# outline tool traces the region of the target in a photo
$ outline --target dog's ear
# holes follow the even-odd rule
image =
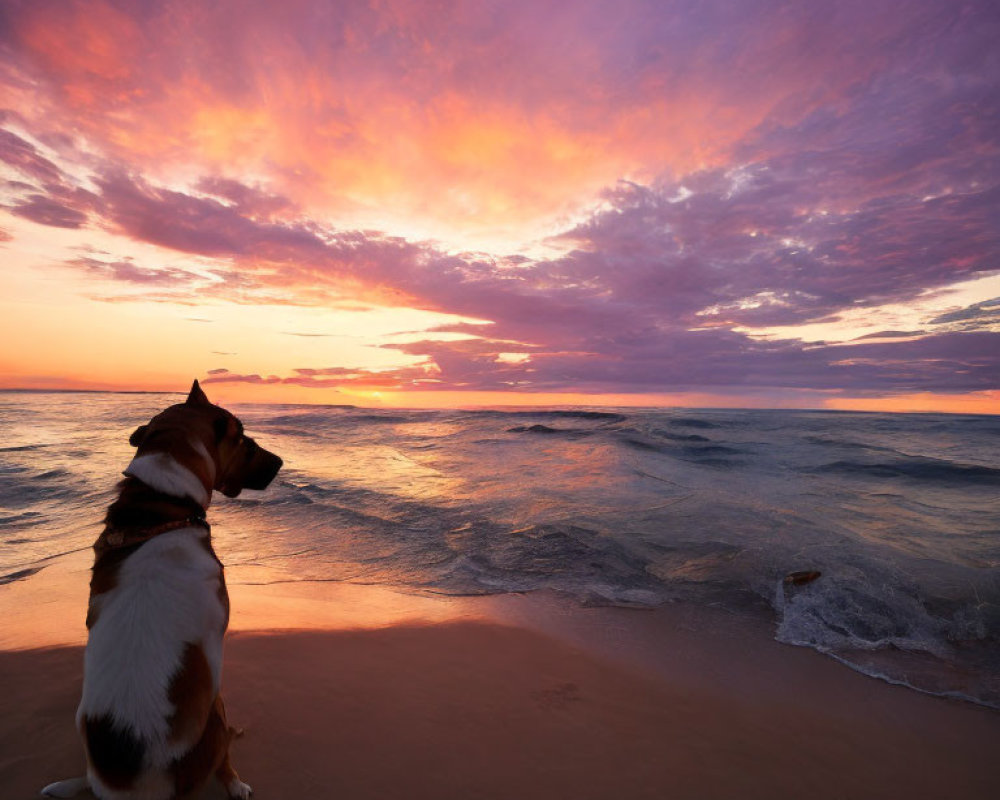
[[[144,438],[148,429],[148,425],[142,425],[135,430],[131,435],[129,439],[129,444],[134,447],[138,447]]]
[[[201,388],[197,379],[195,379],[189,394],[186,400],[186,405],[212,405]]]

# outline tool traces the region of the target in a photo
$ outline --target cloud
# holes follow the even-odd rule
[[[86,214],[41,195],[32,195],[25,201],[16,204],[10,208],[12,214],[28,219],[39,224],[55,227],[74,229],[82,227],[87,219]]]
[[[282,379],[274,375],[263,377],[258,374],[240,374],[232,373],[224,369],[208,370],[208,377],[204,379],[200,382],[204,384],[217,383],[245,383],[258,385],[283,383]]]
[[[288,198],[268,191],[258,186],[249,186],[236,180],[215,176],[200,179],[196,185],[197,191],[222,200],[235,207],[242,215],[257,219],[268,219],[297,210],[294,203]]]
[[[889,330],[866,334],[858,337],[853,341],[861,341],[875,339],[891,339],[910,338],[923,336],[927,333],[924,331],[897,331]]]
[[[900,123],[897,96],[928,97],[923,125],[935,138],[956,127],[955,145],[981,143],[962,139],[963,122],[974,113],[983,132],[991,123],[980,89],[988,80],[981,66],[997,36],[990,2],[847,3],[793,6],[776,0],[734,4],[723,0],[663,5],[642,0],[586,0],[569,6],[514,0],[500,10],[488,4],[406,2],[292,4],[278,16],[268,0],[125,5],[99,0],[39,0],[7,8],[0,38],[20,111],[28,123],[50,132],[89,139],[122,168],[161,179],[197,166],[206,192],[251,208],[226,189],[226,181],[252,174],[271,196],[289,197],[297,206],[366,226],[381,219],[440,235],[479,231],[495,242],[549,229],[552,217],[577,213],[599,188],[622,176],[683,175],[699,168],[767,159],[799,143],[799,132],[807,127],[820,147],[865,158],[854,146],[859,128]],[[896,136],[893,164],[898,174],[927,154],[922,145]],[[933,101],[944,93],[963,99],[957,113],[933,115]],[[278,205],[263,210],[257,197],[255,214],[278,213]]]
[[[9,130],[0,129],[0,159],[11,167],[39,182],[54,184],[62,182],[62,172],[53,162],[42,156],[34,145]]]
[[[254,219],[217,200],[164,189],[122,174],[100,179],[99,205],[107,223],[139,240],[190,253],[230,260],[213,268],[214,281],[181,269],[142,269],[131,263],[75,259],[73,265],[124,284],[232,297],[238,288],[249,303],[273,297],[286,304],[317,301],[347,289],[388,302],[490,321],[489,325],[452,324],[438,330],[467,335],[465,341],[422,341],[385,345],[433,366],[433,372],[301,371],[289,376],[222,376],[217,380],[326,386],[351,385],[553,391],[568,386],[594,391],[656,391],[705,386],[880,387],[887,391],[937,389],[946,384],[944,367],[954,370],[953,383],[987,389],[996,378],[996,361],[985,356],[970,365],[960,359],[968,340],[923,335],[906,351],[915,363],[905,371],[883,350],[869,356],[856,341],[849,356],[832,347],[807,347],[800,341],[758,343],[736,329],[836,317],[837,311],[915,298],[930,289],[993,271],[1000,248],[987,210],[994,202],[994,188],[931,200],[904,194],[877,198],[847,210],[829,211],[812,181],[762,163],[741,170],[703,170],[679,182],[623,183],[605,192],[603,208],[551,241],[570,247],[564,255],[547,259],[451,255],[429,245],[373,232],[337,230],[317,224]],[[936,349],[942,340],[955,350],[921,362],[920,351]],[[529,356],[516,362],[500,355],[513,352]]]
[[[322,244],[308,231],[264,223],[258,223],[242,215],[237,208],[222,203],[215,199],[198,197],[181,192],[156,187],[140,179],[123,173],[114,173],[99,179],[101,195],[106,205],[106,217],[123,232],[135,238],[184,252],[212,255],[237,255],[251,251],[263,242],[272,247],[293,246],[302,249]]]
[[[0,159],[11,170],[26,180],[6,180],[4,186],[5,194],[14,201],[6,205],[10,213],[43,225],[76,230],[86,225],[89,211],[97,211],[95,195],[88,190],[73,184],[62,169],[49,159],[43,156],[35,145],[13,132],[0,128]],[[8,115],[1,115],[0,122]]]
[[[66,266],[78,268],[97,277],[125,284],[156,287],[195,286],[203,282],[203,277],[189,271],[173,268],[146,269],[138,266],[130,260],[108,262],[86,256],[66,262]],[[196,320],[206,322],[211,320]]]
[[[993,329],[1000,329],[1000,298],[994,298],[937,316],[931,322],[937,325],[946,325],[958,323],[961,330]]]
[[[824,321],[833,325],[861,312],[917,299],[1000,271],[1000,69],[996,54],[1000,20],[988,2],[838,3],[834,4],[582,2],[569,7],[514,1],[503,8],[449,2],[431,14],[427,3],[294,4],[276,17],[269,2],[177,3],[170,7],[38,2],[8,9],[0,44],[11,58],[1,76],[20,114],[4,117],[0,156],[19,178],[8,186],[11,213],[48,225],[100,232],[198,257],[206,272],[142,266],[124,257],[72,259],[68,265],[130,290],[107,300],[220,301],[342,308],[351,303],[412,308],[452,314],[463,320],[385,347],[412,363],[392,371],[315,365],[266,376],[215,371],[208,380],[312,386],[669,392],[706,386],[781,387],[897,392],[989,389],[1000,383],[995,300],[857,336],[846,344],[766,339],[754,332]],[[466,231],[501,233],[473,251],[455,245]]]

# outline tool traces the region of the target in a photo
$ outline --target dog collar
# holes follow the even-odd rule
[[[150,527],[132,528],[125,528],[109,526],[104,529],[94,546],[95,550],[106,550],[137,545],[145,542],[159,535],[170,531],[188,527],[199,526],[210,532],[210,525],[204,516],[192,515],[184,519],[171,521]]]

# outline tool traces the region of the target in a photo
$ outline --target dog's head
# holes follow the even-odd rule
[[[244,488],[257,490],[267,488],[283,464],[280,457],[262,448],[251,438],[245,435],[242,422],[230,412],[210,402],[196,379],[186,401],[168,408],[156,416],[147,424],[136,429],[129,439],[130,444],[137,448],[136,460],[143,456],[167,456],[198,479],[209,495],[213,488],[230,497],[237,497]]]

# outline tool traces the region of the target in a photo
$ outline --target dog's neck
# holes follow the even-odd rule
[[[135,478],[151,488],[170,496],[190,499],[199,505],[203,511],[208,508],[211,501],[212,488],[191,470],[181,464],[167,452],[154,452],[136,455],[123,473],[126,477]],[[214,478],[215,466],[205,452],[205,459],[211,467],[211,474],[208,478]]]
[[[105,519],[105,528],[94,549],[103,550],[137,545],[160,534],[181,528],[198,526],[210,530],[205,517],[205,508],[189,498],[164,493],[148,485],[136,477],[128,476],[119,485],[119,498],[108,507]]]
[[[204,519],[206,510],[202,505],[185,496],[179,496],[161,491],[135,476],[128,475],[119,485],[119,496],[109,507],[104,521],[109,527],[126,528],[149,527],[189,519]]]

